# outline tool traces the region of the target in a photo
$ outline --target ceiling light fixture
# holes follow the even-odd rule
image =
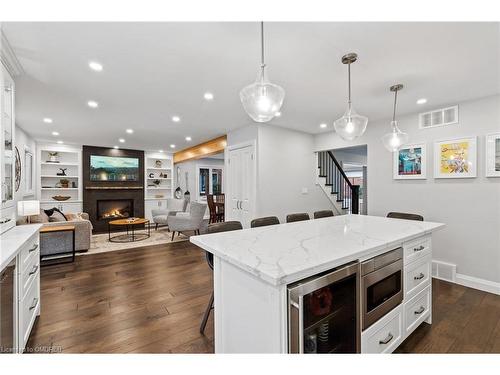
[[[174,144],[170,144],[170,148],[174,148],[177,146]]]
[[[172,116],[172,121],[178,123],[176,122],[180,122],[180,117],[178,116]]]
[[[188,136],[184,138],[186,139],[185,140],[188,142],[189,142],[193,139],[189,136]]]
[[[408,142],[409,138],[408,134],[403,132],[399,129],[398,124],[396,120],[396,115],[397,95],[398,91],[402,90],[404,86],[401,84],[397,84],[390,87],[390,91],[394,93],[394,100],[393,117],[391,123],[392,131],[384,135],[381,139],[383,143],[387,150],[393,152],[397,151],[400,147]]]
[[[261,64],[257,81],[243,88],[240,92],[240,99],[245,110],[250,117],[256,122],[262,123],[270,121],[280,110],[285,96],[285,92],[283,88],[275,84],[272,84],[267,78],[265,69],[266,67],[264,56],[264,23],[261,21]]]
[[[208,101],[210,101],[214,99],[214,97],[213,93],[209,92],[205,92],[207,93],[204,93],[204,99]]]
[[[87,102],[87,105],[91,108],[97,108],[99,106],[98,102],[91,100]]]
[[[95,71],[100,72],[104,69],[103,68],[102,64],[99,63],[94,61],[90,61],[88,65],[90,69],[94,70]]]
[[[427,103],[427,99],[425,98],[421,98],[417,100],[416,103],[417,104],[421,105]]]
[[[120,143],[125,143],[125,139],[121,138],[119,140]]]
[[[134,130],[132,129],[126,129],[126,133],[131,134],[135,133],[134,132]]]
[[[161,149],[160,148],[159,152],[162,153],[165,151]]]
[[[281,112],[279,111],[275,113],[275,117],[281,117]]]
[[[54,136],[59,136],[59,132],[55,131],[54,130],[51,134]]]
[[[59,141],[58,139],[57,144],[63,144],[64,142],[60,140]]]
[[[119,146],[116,145],[112,147],[115,149],[119,149]]]
[[[352,107],[351,98],[351,75],[350,70],[351,64],[357,60],[357,53],[350,53],[343,56],[341,60],[343,64],[348,65],[348,108],[342,117],[334,121],[334,127],[337,134],[344,139],[351,141],[360,136],[363,135],[366,129],[368,121],[367,117],[357,114]]]
[[[43,118],[43,122],[48,124],[53,123],[53,120],[50,118]]]
[[[323,129],[327,127],[327,124],[326,123],[322,123],[319,125],[321,129],[322,127]]]

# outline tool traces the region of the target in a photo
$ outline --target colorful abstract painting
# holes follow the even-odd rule
[[[486,155],[485,159],[486,163],[486,177],[500,177],[500,133],[494,133],[486,136],[486,140],[485,144],[486,148]]]
[[[476,177],[477,141],[476,137],[470,138],[456,139],[437,142],[435,146],[434,156],[435,160],[435,178],[459,178]]]
[[[425,144],[413,144],[411,145],[406,145],[394,153],[394,179],[426,179],[426,148]]]

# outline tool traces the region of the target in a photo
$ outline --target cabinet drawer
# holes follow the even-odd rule
[[[409,302],[405,303],[405,330],[407,336],[416,329],[420,323],[428,317],[430,313],[431,303],[431,287],[430,285],[422,291],[413,298]]]
[[[403,316],[402,305],[400,305],[394,309],[362,333],[362,353],[390,353],[395,350],[402,340],[403,320]]]
[[[431,256],[430,254],[406,266],[404,271],[405,277],[404,288],[405,286],[405,300],[409,300],[423,289],[430,284],[431,276]]]
[[[19,282],[19,300],[22,300],[28,291],[34,279],[39,277],[40,267],[40,263],[39,250],[37,250],[32,253],[33,255],[28,258],[30,260],[25,269],[20,273]]]
[[[39,277],[36,277],[30,285],[29,289],[23,299],[19,305],[19,345],[21,350],[24,350],[26,343],[28,340],[32,327],[37,316],[40,310],[39,280]]]
[[[39,258],[38,253],[39,255],[39,237],[38,233],[34,236],[24,245],[19,254],[20,263],[19,272],[23,272],[26,268],[32,261],[32,258],[35,257]]]
[[[431,254],[431,238],[427,236],[428,237],[422,237],[404,244],[403,246],[404,250],[404,265],[408,264],[429,254]]]

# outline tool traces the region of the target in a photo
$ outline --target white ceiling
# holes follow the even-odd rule
[[[17,123],[37,139],[54,139],[49,132],[57,130],[64,142],[105,146],[118,145],[118,137],[126,138],[123,148],[168,149],[172,142],[179,150],[188,146],[184,136],[191,136],[193,144],[224,134],[230,130],[253,123],[243,110],[239,98],[239,89],[255,80],[259,65],[259,23],[180,23],[3,23],[2,28],[26,73],[17,78]],[[286,95],[281,118],[273,119],[272,124],[313,133],[324,131],[317,126],[323,122],[330,124],[344,112],[346,105],[346,68],[339,62],[342,55],[351,51],[359,53],[359,60],[352,67],[353,103],[357,111],[373,120],[391,117],[393,98],[387,87],[398,82],[406,84],[399,96],[398,112],[403,114],[499,93],[499,23],[267,23],[266,28],[266,58],[270,80],[284,87]],[[105,65],[101,73],[91,71],[87,64],[92,59]],[[205,91],[214,92],[215,99],[208,103],[202,98]],[[90,99],[99,101],[99,109],[90,109],[85,104]],[[429,100],[425,106],[416,106],[415,101],[423,96]],[[44,117],[54,118],[53,124],[42,123]],[[182,118],[178,124],[171,121],[173,114]],[[125,128],[133,128],[136,132],[131,135],[125,133]]]

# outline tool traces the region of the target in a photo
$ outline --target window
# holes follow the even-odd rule
[[[33,153],[30,148],[26,147],[25,146],[24,163],[24,196],[29,196],[34,195],[34,180],[33,176],[34,174],[34,170]]]
[[[223,194],[223,167],[199,166],[197,168],[198,173],[197,178],[198,197],[203,200],[205,200],[207,195],[210,194],[216,195]]]

